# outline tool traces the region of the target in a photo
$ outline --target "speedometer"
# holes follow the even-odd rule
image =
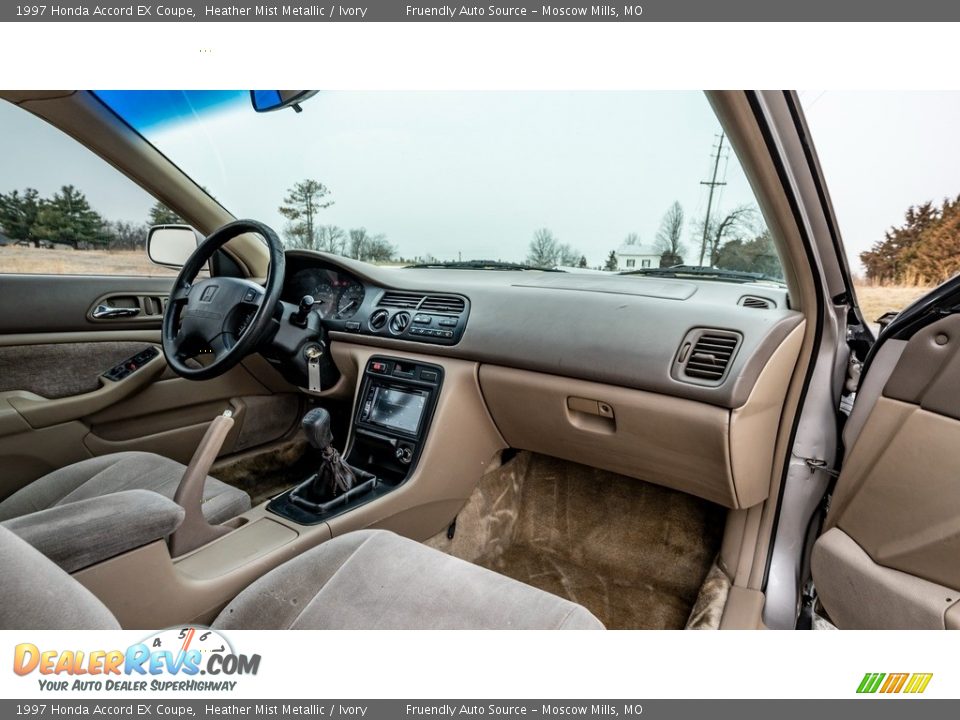
[[[339,319],[346,319],[352,317],[359,309],[363,301],[365,294],[364,287],[359,282],[353,281],[343,288],[337,302],[337,310],[336,317]]]

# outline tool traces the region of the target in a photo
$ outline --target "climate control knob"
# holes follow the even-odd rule
[[[375,331],[383,328],[386,324],[389,317],[388,311],[384,309],[378,309],[370,316],[369,323],[370,328]]]
[[[396,335],[402,334],[410,324],[411,320],[411,317],[409,313],[404,310],[393,315],[390,320],[389,328],[392,333]]]

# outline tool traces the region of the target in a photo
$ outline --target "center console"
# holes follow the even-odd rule
[[[416,466],[428,434],[443,380],[443,369],[436,365],[382,356],[373,356],[367,362],[360,380],[360,388],[353,417],[349,443],[343,459],[354,476],[355,484],[347,490],[334,487],[318,489],[317,475],[313,475],[297,486],[273,499],[267,506],[268,511],[305,525],[320,523],[391,492],[407,480]],[[308,428],[308,438],[327,460],[332,456],[326,441],[314,441]]]

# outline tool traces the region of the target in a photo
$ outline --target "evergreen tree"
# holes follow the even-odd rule
[[[608,271],[616,271],[618,268],[618,260],[616,255],[616,251],[611,250],[603,268]]]
[[[335,201],[328,199],[331,191],[322,183],[312,179],[306,179],[297,183],[288,190],[282,204],[277,210],[290,221],[285,231],[288,246],[296,248],[318,249],[317,216],[320,210],[330,207]]]
[[[32,188],[26,188],[22,195],[16,189],[8,194],[0,194],[0,226],[9,238],[16,241],[28,241],[39,247],[40,239],[36,236],[35,232],[40,205],[39,192]]]
[[[148,224],[152,226],[157,225],[173,225],[188,224],[186,221],[159,201],[158,201],[150,208]]]
[[[101,216],[92,209],[84,194],[71,185],[65,185],[51,199],[41,202],[35,227],[36,237],[50,242],[70,245],[76,249],[83,249],[108,243],[109,236],[104,227],[106,223]]]

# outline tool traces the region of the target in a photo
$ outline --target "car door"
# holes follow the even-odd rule
[[[902,312],[885,330],[869,355],[856,400],[843,434],[846,457],[834,488],[824,528],[812,551],[812,573],[819,600],[832,622],[840,628],[960,628],[960,476],[957,471],[960,443],[960,278],[952,279]]]
[[[295,428],[300,414],[300,395],[257,355],[220,377],[204,382],[185,381],[168,370],[160,348],[160,326],[164,305],[176,271],[152,264],[145,253],[146,225],[158,219],[167,223],[177,216],[124,176],[70,137],[12,104],[0,103],[0,149],[5,159],[0,174],[0,343],[0,500],[49,471],[94,456],[132,450],[153,452],[187,463],[212,418],[231,407],[236,421],[222,454],[250,452],[283,437]]]

